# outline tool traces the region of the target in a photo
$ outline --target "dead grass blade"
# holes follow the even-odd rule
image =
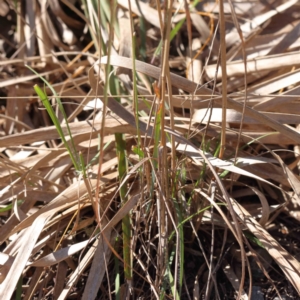
[[[255,29],[259,26],[260,26],[272,17],[278,14],[283,12],[289,8],[297,3],[297,0],[291,0],[284,3],[279,6],[277,6],[273,9],[268,10],[266,13],[257,16],[252,19],[252,20],[241,25],[241,29],[245,38],[249,36],[253,31]],[[236,29],[234,28],[230,33],[226,35],[226,43],[228,47],[239,41],[239,36]]]
[[[66,259],[79,251],[85,248],[89,243],[93,242],[94,238],[89,240],[75,244],[65,248],[60,249],[57,251],[49,254],[38,260],[28,264],[28,266],[37,267],[48,267],[52,265],[57,264],[62,261]]]
[[[85,0],[21,1],[8,0],[0,2],[0,239],[2,250],[0,254],[0,299],[49,299],[112,299],[134,298],[145,299],[226,299],[240,294],[242,299],[256,298],[258,287],[265,298],[283,297],[287,293],[296,300],[300,291],[299,254],[299,156],[300,134],[298,129],[300,84],[299,77],[300,18],[297,0],[216,3],[211,0],[207,3],[170,0],[163,5],[158,1],[120,0],[114,2]],[[34,93],[35,84],[43,88],[53,110],[51,119]],[[73,136],[74,148],[80,159],[80,172],[75,172],[65,147],[71,143],[69,133]],[[58,109],[53,90],[60,97],[65,113],[64,118]],[[223,70],[216,72],[221,47]],[[52,119],[63,127],[63,135],[59,136]],[[40,76],[29,74],[24,64],[30,65]],[[51,87],[43,87],[39,77],[43,75]],[[66,132],[66,121],[72,129]]]
[[[269,118],[262,113],[258,112],[252,108],[245,106],[245,115],[257,120],[260,124],[264,124],[272,128],[290,138],[296,142],[300,144],[300,134],[295,130],[290,127],[281,124]],[[212,97],[213,94],[212,91],[204,87],[198,88],[197,84],[172,73],[170,74],[172,85],[191,93],[195,93],[205,99]],[[159,68],[153,66],[136,60],[136,71],[140,72],[157,79],[159,78],[160,71]],[[132,68],[132,60],[124,57],[112,56],[111,60],[111,64],[117,66],[127,68]],[[243,104],[237,102],[229,98],[227,104],[228,108],[232,108],[241,113],[243,112]],[[213,98],[214,102],[221,103],[221,98],[217,97],[218,98]],[[106,63],[107,59],[106,57],[101,57],[101,63]]]
[[[66,299],[72,288],[80,278],[80,276],[88,266],[90,262],[93,258],[97,247],[99,243],[99,239],[96,239],[92,246],[83,257],[79,262],[76,268],[71,275],[68,281],[60,295],[59,294],[58,300],[62,300]]]
[[[0,290],[0,295],[1,299],[6,300],[12,299],[11,297],[25,266],[38,239],[40,234],[49,218],[53,215],[53,211],[49,211],[39,215],[38,217],[33,220],[32,224],[26,231],[22,238],[22,243],[20,247],[17,255],[5,279],[1,285]]]
[[[273,55],[251,59],[248,59],[246,63],[247,67],[247,71],[249,74],[254,73],[266,71],[270,71],[280,69],[281,66],[291,67],[300,65],[300,59],[298,51],[295,52]],[[230,77],[240,76],[244,74],[245,70],[244,69],[244,63],[241,59],[240,61],[236,61],[227,63],[227,69],[226,67],[227,76]],[[210,65],[206,67],[206,73],[209,78],[214,78],[216,71],[216,65]],[[222,72],[219,68],[217,75],[217,79],[222,79]]]
[[[113,238],[111,236],[115,237],[117,234],[112,234],[112,230],[111,228],[104,233],[102,233],[99,238],[100,240],[98,244],[96,249],[91,267],[83,295],[83,299],[92,300],[96,298],[96,297],[104,276],[108,271],[107,267],[111,253],[111,248],[114,244]],[[106,244],[111,242],[110,247]]]
[[[300,276],[299,269],[300,271],[300,266],[299,262],[282,247],[267,231],[263,229],[259,223],[255,220],[252,217],[246,210],[233,199],[232,200],[233,208],[239,217],[242,221],[253,234],[258,238],[260,242],[265,248],[273,258],[276,263],[277,263],[289,280],[293,285],[300,295]]]
[[[39,141],[45,141],[45,137],[47,137],[47,140],[59,138],[59,134],[54,126],[49,126],[49,127],[38,129],[32,131],[28,131],[21,134],[16,134],[12,136],[8,136],[0,138],[0,147],[4,147],[15,146],[29,143],[33,143]],[[112,119],[108,119],[104,129],[107,134],[112,134],[118,132],[125,133],[129,132],[134,133],[128,124],[121,120]],[[71,123],[70,128],[73,135],[77,135],[85,133],[88,136],[90,136],[90,132],[94,129],[93,128],[91,123],[84,121],[76,123]],[[98,133],[101,121],[95,121],[93,125],[96,130],[91,137],[95,137]],[[65,125],[62,125],[63,132],[67,134],[67,129]],[[84,137],[83,140],[87,140]]]
[[[235,273],[229,263],[225,260],[223,260],[222,266],[224,274],[225,274],[232,285],[236,292],[238,292],[240,284],[240,279]],[[249,298],[247,294],[243,289],[241,295],[239,299],[244,300],[248,300]]]
[[[147,4],[142,2],[139,2],[139,8],[136,2],[130,0],[131,9],[133,13],[141,17],[144,17],[148,22],[154,26],[159,27],[160,27],[160,23],[158,15],[156,10],[152,8]],[[118,0],[118,4],[122,6],[123,7],[127,8],[128,11],[129,9],[128,0]],[[141,14],[142,12],[142,16]]]
[[[80,200],[80,198],[87,194],[86,187],[84,182],[76,183],[73,184],[65,190],[47,205],[43,207],[38,211],[32,215],[27,218],[12,230],[11,235],[31,225],[38,216],[48,212],[50,213],[52,210],[52,213],[65,209],[73,205]],[[96,184],[100,184],[95,180],[91,180],[91,186],[95,189]]]

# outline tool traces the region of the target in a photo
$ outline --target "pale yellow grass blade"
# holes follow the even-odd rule
[[[260,57],[253,59],[248,59],[246,63],[247,65],[247,71],[249,74],[257,72],[276,70],[281,68],[282,66],[291,67],[300,65],[300,55],[298,51],[293,52]],[[241,59],[240,61],[236,61],[227,63],[227,69],[226,67],[228,77],[241,76],[244,74],[244,63]],[[210,65],[205,68],[207,76],[212,79],[215,78],[216,69],[217,65]],[[219,67],[217,75],[217,79],[221,79],[223,75]]]
[[[215,108],[211,110],[209,109],[203,109],[197,110],[193,116],[193,121],[200,123],[206,123],[211,122],[220,123],[222,119],[222,110],[219,108]],[[260,112],[265,116],[279,123],[284,124],[298,124],[300,121],[300,116],[297,114],[289,114],[269,112]],[[242,114],[231,109],[227,111],[227,122],[230,123],[240,124],[242,118]],[[243,124],[261,124],[256,120],[246,116],[243,120]]]
[[[277,76],[272,78],[268,80],[264,80],[262,83],[252,86],[254,87],[249,88],[249,93],[256,94],[260,94],[267,95],[288,87],[298,83],[300,80],[300,72],[297,68],[295,71],[288,72],[282,75]],[[299,55],[299,60],[300,58],[300,53]],[[294,64],[297,65],[297,62]]]
[[[60,249],[58,251],[51,253],[36,261],[27,264],[28,266],[39,267],[48,267],[52,265],[56,264],[66,259],[70,256],[85,248],[89,243],[93,242],[94,238],[89,240],[75,244],[72,245],[68,247]]]

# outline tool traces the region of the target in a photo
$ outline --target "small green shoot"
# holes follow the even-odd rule
[[[259,239],[254,235],[248,231],[243,231],[243,233],[245,236],[246,237],[252,242],[262,248],[265,249],[265,248]]]
[[[13,203],[9,204],[8,205],[1,208],[0,209],[0,213],[7,212],[5,211],[10,211],[12,209],[13,205]],[[20,206],[24,201],[25,200],[17,200],[17,205]]]
[[[80,159],[75,146],[67,119],[66,113],[65,112],[61,101],[56,92],[49,82],[41,76],[34,70],[31,67],[27,66],[30,70],[40,78],[49,88],[55,97],[60,111],[61,112],[66,123],[67,128],[67,132],[70,138],[71,146],[66,139],[65,134],[48,98],[47,94],[37,85],[34,85],[34,89],[45,107],[52,121],[58,132],[60,137],[64,144],[68,152],[73,164],[75,168],[78,172],[82,171],[82,167],[80,163]]]

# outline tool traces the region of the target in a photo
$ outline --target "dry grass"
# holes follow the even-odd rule
[[[162,5],[159,1],[109,0],[94,1],[86,0],[21,1],[5,0],[0,3],[0,79],[1,126],[0,137],[0,214],[1,218],[0,299],[260,299],[259,292],[266,300],[289,296],[291,300],[300,298],[299,232],[300,170],[299,159],[300,29],[299,0],[238,2],[194,2],[166,0]],[[33,88],[36,83],[46,93],[59,121],[63,133],[75,156],[79,167],[75,169],[65,144]],[[24,65],[28,65],[49,82],[62,101],[67,120],[58,108],[57,98],[38,76]],[[73,143],[67,129],[68,123],[71,131]]]

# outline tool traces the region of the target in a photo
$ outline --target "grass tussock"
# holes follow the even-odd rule
[[[1,105],[0,156],[0,299],[259,299],[300,298],[299,215],[299,157],[300,31],[299,2],[295,0],[240,2],[223,1],[215,2],[103,0],[20,1],[6,0],[0,3],[0,101]]]

